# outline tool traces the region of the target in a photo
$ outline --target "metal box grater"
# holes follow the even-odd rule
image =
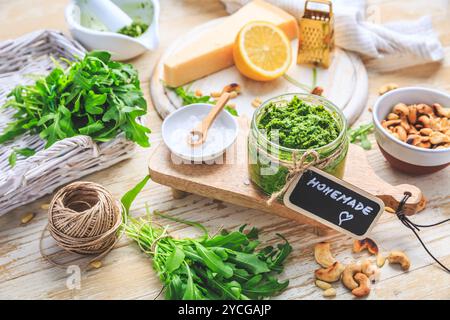
[[[331,62],[333,47],[334,49],[334,18],[332,10],[332,5],[331,1],[323,0],[313,0],[305,2],[304,14],[299,23],[300,34],[299,35],[299,46],[297,64],[311,64],[328,68]],[[315,8],[311,8],[311,4],[315,4]],[[326,11],[322,10],[323,7]]]

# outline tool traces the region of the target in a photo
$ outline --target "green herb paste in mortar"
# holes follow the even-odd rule
[[[304,150],[316,149],[322,159],[328,156],[340,148],[344,148],[343,153],[324,170],[329,173],[341,178],[344,172],[345,160],[348,148],[348,141],[345,134],[339,135],[345,129],[345,120],[340,112],[334,111],[335,107],[331,105],[325,107],[323,102],[312,96],[308,97],[314,101],[305,101],[295,95],[289,100],[274,100],[265,104],[258,113],[252,124],[252,128],[249,137],[249,167],[250,177],[266,194],[271,194],[279,190],[284,186],[288,172],[288,164],[292,163],[293,152],[297,150],[299,157]],[[266,140],[275,143],[270,145]],[[278,164],[277,159],[282,161]]]

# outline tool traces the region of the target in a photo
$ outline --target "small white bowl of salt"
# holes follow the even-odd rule
[[[190,144],[188,138],[192,130],[200,124],[215,106],[203,103],[198,103],[182,107],[166,117],[162,125],[162,135],[164,143],[174,155],[189,162],[201,162],[210,161],[220,158],[227,149],[232,146],[236,139],[238,134],[238,124],[235,117],[231,115],[228,111],[223,110],[219,113],[210,127],[207,134],[206,139],[202,144],[196,145]]]

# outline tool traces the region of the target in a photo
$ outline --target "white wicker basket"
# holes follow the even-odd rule
[[[83,176],[109,167],[131,156],[135,146],[132,141],[128,141],[122,133],[115,139],[108,142],[96,144],[89,136],[77,136],[54,143],[50,148],[44,149],[45,142],[37,136],[24,134],[13,141],[0,146],[0,216],[17,207],[28,203],[54,191],[58,187]],[[86,50],[79,44],[56,31],[43,30],[27,34],[17,39],[0,42],[0,106],[4,104],[7,94],[18,84],[31,83],[30,74],[46,75],[53,67],[53,63],[50,58],[64,57],[72,60],[74,56],[83,57]],[[18,155],[16,167],[11,168],[8,161],[9,156],[13,147],[23,148],[28,147],[38,151],[35,155],[26,159]],[[8,108],[1,108],[0,113],[0,131],[1,133],[15,111]]]

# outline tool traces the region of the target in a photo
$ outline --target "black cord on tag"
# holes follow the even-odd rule
[[[413,222],[403,213],[404,207],[407,201],[412,194],[408,192],[404,192],[404,196],[399,205],[395,213],[401,222],[414,233],[417,238],[425,250],[429,255],[431,257],[446,271],[450,273],[450,269],[442,263],[431,253],[422,240],[418,234],[421,228],[433,227],[444,223],[450,221],[450,219],[446,219],[442,221],[433,224],[423,225],[417,224]]]

